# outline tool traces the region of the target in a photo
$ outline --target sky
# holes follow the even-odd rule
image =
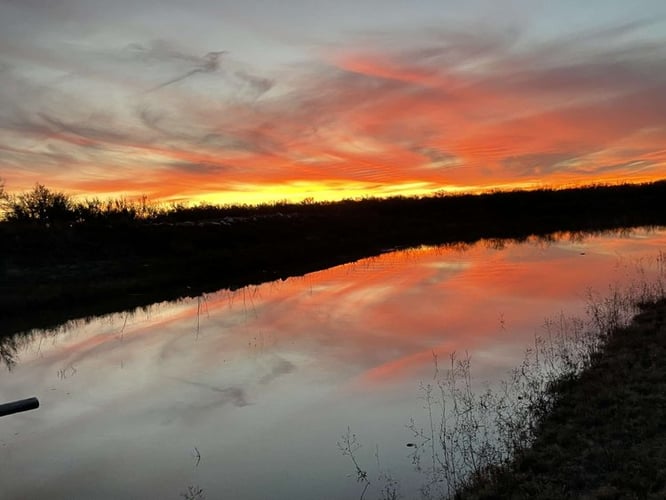
[[[283,0],[161,0],[0,0],[0,176],[9,192],[26,191],[37,183],[83,197],[148,196],[152,200],[230,203],[314,200],[577,185],[594,183],[643,182],[666,177],[666,3],[662,0],[590,0],[582,1],[494,0]]]

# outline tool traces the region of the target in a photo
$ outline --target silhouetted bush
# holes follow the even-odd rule
[[[14,197],[5,196],[6,216],[7,220],[11,222],[40,224],[46,226],[57,224],[66,224],[72,222],[76,217],[74,206],[69,196],[64,193],[52,191],[40,184],[36,184],[33,190]]]

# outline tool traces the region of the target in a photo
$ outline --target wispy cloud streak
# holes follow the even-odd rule
[[[207,53],[202,59],[199,66],[181,75],[171,79],[149,90],[150,91],[154,91],[182,81],[198,73],[212,73],[218,70],[220,65],[219,58],[227,51],[216,51]]]
[[[171,41],[122,44],[115,48],[70,47],[68,58],[56,55],[54,49],[11,46],[0,66],[0,167],[9,187],[27,187],[36,180],[74,190],[112,192],[140,190],[164,198],[209,196],[216,192],[241,199],[253,190],[268,199],[323,193],[340,198],[350,193],[425,192],[444,188],[465,189],[624,180],[646,180],[666,175],[666,155],[662,147],[666,134],[666,43],[654,33],[655,23],[640,20],[540,41],[529,40],[521,28],[473,31],[459,27],[362,35],[304,61],[267,72],[224,51],[205,52],[181,47]],[[145,181],[137,184],[135,171],[141,171]]]

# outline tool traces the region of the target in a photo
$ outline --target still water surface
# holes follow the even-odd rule
[[[433,377],[433,351],[443,357],[454,351],[471,353],[475,376],[490,381],[501,378],[517,363],[546,318],[561,313],[579,314],[584,311],[586,291],[635,279],[638,264],[650,273],[658,252],[666,247],[666,230],[642,231],[577,239],[566,233],[549,242],[535,239],[520,243],[484,241],[469,247],[421,248],[396,252],[296,278],[147,308],[73,323],[55,332],[37,332],[19,348],[17,364],[10,370],[1,367],[0,402],[37,395],[43,405],[37,410],[0,419],[0,496],[4,498],[55,499],[182,498],[181,493],[203,491],[207,499],[320,499],[357,498],[361,491],[351,463],[336,446],[349,426],[364,446],[357,453],[360,463],[376,477],[378,449],[381,466],[401,481],[402,495],[411,499],[422,478],[412,469],[406,445],[412,436],[405,427],[411,417],[426,422],[418,384]],[[366,498],[378,496],[370,489]]]

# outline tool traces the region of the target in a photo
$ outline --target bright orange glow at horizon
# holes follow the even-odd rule
[[[185,58],[195,66],[174,84],[169,79],[139,92],[130,83],[112,82],[117,101],[75,100],[75,83],[64,80],[45,109],[28,109],[0,127],[0,174],[10,192],[26,191],[38,183],[82,197],[146,196],[155,201],[202,202],[218,204],[319,201],[400,195],[419,196],[441,191],[452,193],[655,181],[666,177],[666,101],[661,73],[666,74],[666,58],[659,48],[642,53],[640,41],[620,43],[602,32],[600,40],[580,38],[574,48],[566,38],[544,46],[513,47],[501,33],[425,38],[402,49],[394,43],[377,43],[327,50],[288,72],[266,76],[234,59]],[[180,60],[160,46],[142,49],[141,56]],[[230,73],[240,79],[233,88],[219,87]],[[211,87],[196,86],[199,74],[206,74]],[[18,74],[7,73],[15,86],[23,81]],[[100,82],[92,78],[89,89],[97,89]]]

